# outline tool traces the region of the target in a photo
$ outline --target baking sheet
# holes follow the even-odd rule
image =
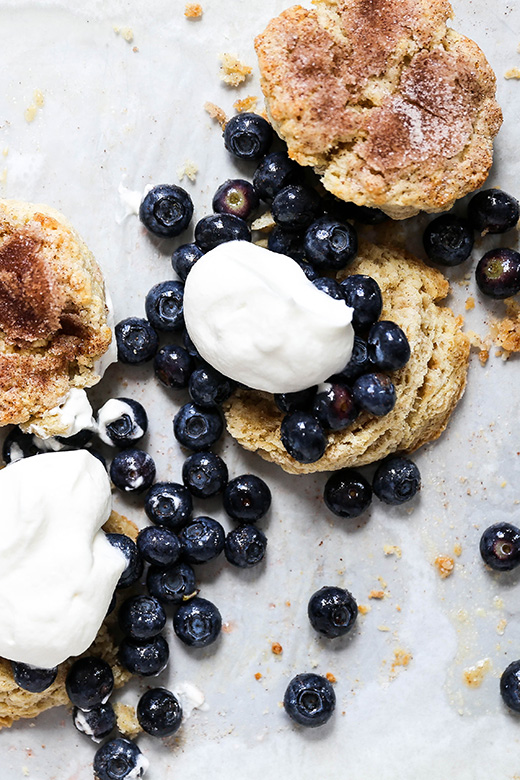
[[[478,541],[485,526],[519,516],[518,461],[519,363],[514,357],[505,362],[492,351],[485,367],[473,354],[467,391],[444,436],[415,456],[423,476],[423,490],[411,507],[388,509],[376,502],[360,524],[333,517],[320,500],[326,476],[290,477],[225,439],[220,448],[233,476],[249,470],[266,478],[273,492],[273,507],[262,525],[269,539],[267,564],[254,571],[234,571],[221,560],[200,568],[201,593],[220,606],[226,630],[217,644],[203,651],[189,651],[169,632],[171,663],[158,680],[132,685],[116,698],[133,704],[146,685],[176,686],[187,680],[204,692],[206,709],[196,709],[175,737],[162,741],[143,736],[138,743],[150,760],[149,778],[346,778],[350,780],[401,779],[511,780],[520,774],[520,719],[504,709],[497,684],[505,665],[520,656],[519,575],[487,573],[478,555]],[[219,81],[219,55],[229,51],[255,67],[252,38],[289,3],[278,0],[202,0],[204,15],[198,22],[185,19],[183,0],[47,1],[1,0],[2,64],[0,95],[0,196],[49,203],[65,213],[82,234],[104,268],[119,318],[144,314],[144,296],[154,283],[171,277],[172,243],[151,239],[121,202],[120,185],[141,192],[147,184],[179,182],[179,170],[190,160],[199,168],[195,183],[182,179],[195,202],[195,221],[210,211],[213,192],[225,178],[251,175],[253,167],[232,161],[223,148],[220,130],[202,109],[205,100],[221,105],[230,115],[235,99],[260,94],[256,72],[237,90]],[[503,79],[505,71],[520,64],[520,5],[509,0],[457,0],[454,27],[480,43],[498,75],[498,97],[506,118],[497,140],[491,183],[519,196],[518,129],[520,118],[520,81]],[[10,780],[26,776],[40,780],[86,780],[92,777],[93,744],[74,729],[65,707],[0,732],[1,777]],[[113,394],[138,398],[148,410],[151,422],[145,445],[156,460],[159,479],[179,481],[183,457],[170,428],[174,412],[187,398],[158,386],[150,367],[112,368],[91,396],[96,407]],[[336,675],[337,712],[327,726],[309,733],[292,725],[280,705],[287,682],[296,673],[308,670]],[[368,610],[348,637],[331,643],[317,638],[305,615],[309,595],[326,583],[347,587]],[[476,293],[466,267],[448,272],[453,282],[452,306],[484,338],[495,308]],[[115,507],[140,524],[145,524],[140,501],[115,495]],[[432,561],[441,553],[455,557],[455,573],[442,581]],[[217,502],[197,503],[197,513],[213,515],[230,527]],[[482,663],[481,685],[468,687],[463,673]],[[488,246],[517,241],[516,233],[479,243],[475,258]],[[411,220],[410,241],[416,244],[424,219]],[[386,591],[382,601],[367,598],[373,589]],[[464,311],[468,295],[476,297],[475,310]],[[282,655],[271,654],[273,641],[283,646]]]

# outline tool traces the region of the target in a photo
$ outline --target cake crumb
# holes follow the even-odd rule
[[[233,104],[234,109],[239,113],[246,112],[254,112],[258,102],[259,97],[251,95],[241,99],[236,100]]]
[[[127,43],[132,43],[134,39],[134,34],[132,28],[126,26],[122,27],[118,27],[114,26],[113,29],[116,34],[121,36]]]
[[[460,556],[462,553],[462,546],[460,542],[456,542],[453,549],[455,556],[460,557]]]
[[[473,310],[475,307],[475,300],[473,296],[469,296],[466,300],[465,305],[466,310]]]
[[[186,18],[191,19],[201,19],[203,12],[202,6],[198,3],[186,3],[184,14]]]
[[[454,560],[449,556],[444,555],[440,555],[435,558],[434,564],[436,567],[441,578],[444,579],[448,577],[453,573],[454,569]]]
[[[275,225],[274,220],[270,211],[268,211],[253,221],[251,225],[251,229],[257,231],[270,231]]]
[[[337,681],[337,677],[336,679],[335,675],[330,672],[327,672],[325,676],[328,681],[332,684],[336,683]]]
[[[384,625],[379,625],[378,627],[377,625],[377,630],[381,631],[382,632],[389,632],[390,630],[390,628],[388,626]]]
[[[497,623],[496,630],[498,634],[502,636],[504,634],[506,626],[507,626],[507,620],[504,618]]]
[[[276,655],[281,655],[283,651],[283,649],[279,642],[274,642],[271,647],[272,653]]]
[[[220,77],[223,82],[231,86],[238,87],[252,72],[252,68],[239,60],[236,56],[225,52],[221,57]]]
[[[388,556],[393,555],[394,555],[398,558],[401,558],[402,554],[401,548],[399,546],[395,545],[387,545],[385,544],[383,548],[384,552],[384,554]]]
[[[261,679],[262,678],[262,674],[260,672],[256,672],[254,676],[257,681]]]
[[[486,365],[489,359],[489,350],[485,349],[479,351],[478,358],[482,366]]]
[[[185,176],[192,182],[196,181],[196,176],[198,172],[198,166],[194,162],[190,160],[186,160],[183,165],[179,168],[177,172],[179,181],[182,181]]]
[[[520,351],[520,306],[516,300],[511,298],[504,301],[506,309],[505,316],[499,321],[494,321],[491,326],[491,336],[495,344],[500,347],[508,353]]]
[[[361,615],[365,615],[370,611],[371,607],[367,605],[363,605],[361,604],[359,605],[358,606],[358,611]]]
[[[211,118],[216,120],[220,125],[223,130],[227,122],[227,117],[225,111],[214,103],[208,101],[204,103],[204,108]]]
[[[32,123],[36,117],[38,112],[38,109],[43,107],[45,101],[44,96],[41,90],[35,89],[33,95],[33,101],[26,109],[24,113],[25,120],[29,123]],[[4,154],[5,157],[5,151]]]
[[[516,66],[514,66],[506,71],[504,74],[504,78],[507,79],[520,79],[520,68]]]
[[[379,600],[384,598],[386,593],[382,590],[371,590],[368,596],[369,599],[375,599]]]
[[[474,688],[480,687],[484,679],[485,674],[491,669],[491,662],[489,658],[486,658],[479,661],[473,666],[463,670],[463,679],[468,686]]]
[[[141,732],[141,728],[137,719],[135,709],[133,706],[117,702],[113,705],[117,720],[117,727],[122,734],[127,737],[134,738]]]
[[[411,653],[407,651],[402,648],[396,648],[394,651],[394,661],[392,662],[391,669],[394,673],[398,667],[406,668],[409,664],[413,657]]]

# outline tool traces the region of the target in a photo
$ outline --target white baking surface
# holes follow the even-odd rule
[[[216,645],[200,652],[187,650],[170,632],[171,660],[168,672],[144,685],[193,683],[205,694],[207,709],[195,709],[175,737],[163,741],[141,736],[138,743],[150,760],[149,779],[198,778],[398,780],[512,780],[520,775],[520,719],[505,710],[497,688],[502,669],[520,654],[519,574],[490,575],[480,560],[477,543],[484,528],[499,520],[518,520],[518,461],[519,363],[513,358],[505,363],[492,352],[485,368],[473,354],[466,394],[441,440],[422,449],[415,458],[423,474],[423,490],[411,507],[387,509],[376,501],[361,524],[333,517],[320,499],[325,477],[291,477],[225,440],[220,449],[233,476],[250,469],[267,479],[273,493],[273,508],[261,525],[270,537],[266,566],[247,572],[233,570],[221,560],[200,569],[201,593],[218,604],[227,628]],[[287,3],[282,0],[202,0],[204,18],[189,22],[184,16],[184,1],[0,0],[2,42],[0,100],[0,196],[51,203],[71,219],[104,267],[113,296],[117,320],[130,315],[144,316],[144,295],[155,282],[172,277],[169,257],[174,243],[152,240],[133,215],[126,217],[118,186],[142,191],[146,185],[178,181],[178,170],[190,159],[199,167],[195,184],[183,179],[195,202],[195,220],[210,211],[212,193],[225,178],[251,175],[252,166],[235,164],[223,149],[220,130],[202,109],[208,99],[230,111],[235,98],[260,94],[256,74],[237,90],[223,86],[218,78],[219,54],[230,51],[255,67],[252,39]],[[520,65],[520,4],[515,0],[456,0],[454,27],[479,42],[495,69],[505,121],[496,143],[497,159],[490,181],[519,196],[520,81],[503,79],[506,69]],[[0,732],[1,779],[89,780],[95,745],[74,729],[65,707]],[[172,417],[185,396],[160,388],[150,367],[112,367],[91,397],[98,407],[113,393],[141,399],[151,415],[150,432],[144,444],[156,459],[159,479],[180,480],[182,454],[172,435]],[[288,679],[305,669],[336,675],[337,711],[327,727],[307,732],[291,724],[280,705]],[[309,626],[305,610],[309,596],[325,583],[345,586],[370,610],[345,640],[320,641]],[[468,265],[451,271],[454,309],[463,314],[467,295],[474,294],[477,307],[466,315],[469,327],[486,336],[493,307],[475,292]],[[441,580],[432,562],[438,554],[452,555],[457,542],[462,546],[452,577]],[[116,508],[144,524],[141,501],[116,497]],[[488,658],[481,687],[467,687],[462,672]],[[216,501],[196,504],[198,514],[213,514],[229,526]],[[475,259],[487,246],[518,241],[515,233],[488,240],[475,249]],[[135,704],[140,687],[136,683],[117,697]],[[411,654],[408,667],[395,665],[397,650]],[[131,28],[134,40],[129,42],[113,28]],[[398,545],[402,555],[385,555],[384,545]],[[385,590],[384,600],[368,600],[372,589]],[[284,647],[279,657],[270,652],[275,640]],[[34,104],[34,121],[28,122],[24,112]],[[35,105],[36,89],[44,96],[44,106]]]

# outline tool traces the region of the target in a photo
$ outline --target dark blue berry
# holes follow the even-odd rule
[[[124,601],[121,605],[118,612],[118,619],[119,625],[124,634],[136,639],[148,639],[160,634],[166,623],[166,614],[162,605],[156,598],[140,594],[132,596]]]
[[[326,211],[335,217],[341,220],[352,220],[367,225],[378,225],[390,219],[384,212],[377,208],[357,205],[356,203],[342,201],[335,197],[326,197]]]
[[[170,238],[177,236],[186,229],[193,215],[193,202],[188,193],[181,186],[162,184],[154,187],[146,194],[140,206],[139,213],[139,218],[145,227],[156,236]]]
[[[336,381],[349,384],[363,373],[369,373],[373,367],[368,352],[368,346],[366,341],[359,336],[355,334],[354,339],[352,354],[345,368],[335,376]]]
[[[54,683],[58,671],[58,667],[46,668],[41,668],[19,662],[12,661],[11,663],[14,680],[19,687],[30,692],[37,693],[44,691]]]
[[[318,277],[311,280],[316,288],[335,299],[344,301],[345,299],[340,284],[333,279],[328,277]]]
[[[302,260],[295,260],[300,267],[309,281],[314,282],[318,277],[318,272],[314,269],[312,265],[306,261]]]
[[[344,635],[350,631],[356,620],[358,612],[356,601],[348,590],[333,586],[325,586],[314,593],[311,597],[308,604],[308,617],[313,628],[321,634],[329,638],[335,638]]]
[[[195,367],[194,361],[186,349],[178,345],[172,344],[165,345],[157,352],[154,362],[154,371],[156,376],[163,385],[176,389],[182,389],[188,386],[189,379]]]
[[[198,246],[205,252],[210,250],[223,243],[236,240],[245,241],[251,241],[251,232],[246,222],[239,217],[232,214],[214,214],[202,218],[197,224],[195,228],[195,240]]]
[[[496,248],[485,253],[478,263],[476,269],[476,281],[481,293],[496,299],[502,299],[510,297],[520,292],[520,253],[508,248]]]
[[[516,568],[520,563],[520,529],[512,524],[505,522],[500,522],[492,525],[486,529],[482,535],[480,542],[480,552],[483,559],[486,564],[495,570],[502,571],[507,571]]]
[[[175,437],[183,447],[196,451],[206,450],[216,443],[222,434],[224,426],[221,414],[217,411],[202,408],[192,403],[188,403],[181,407],[175,416],[173,425]]]
[[[325,216],[310,224],[306,232],[304,241],[305,257],[316,269],[336,271],[341,270],[353,260],[358,250],[357,232],[348,222],[342,223]]]
[[[147,639],[135,639],[131,637],[125,637],[122,641],[119,648],[119,659],[124,668],[133,674],[144,676],[156,676],[166,668],[169,658],[169,647],[167,642],[162,635],[157,635]]]
[[[155,688],[147,691],[140,697],[136,710],[137,719],[144,732],[156,737],[167,737],[173,735],[181,725],[182,717],[182,708],[180,703],[173,693],[163,688]]]
[[[301,263],[304,257],[303,240],[301,234],[293,231],[286,230],[276,225],[269,234],[268,241],[268,249],[273,252],[285,255]],[[313,273],[317,276],[317,272],[313,269]]]
[[[322,208],[321,201],[314,189],[300,185],[288,185],[277,194],[272,203],[272,216],[277,225],[286,230],[298,230],[305,229],[310,226],[321,212]]]
[[[500,692],[503,700],[507,707],[516,712],[520,712],[520,660],[516,660],[509,664],[502,674],[500,681]]]
[[[383,416],[389,413],[394,408],[396,401],[396,392],[394,384],[386,374],[376,372],[361,375],[355,381],[352,388],[352,393],[356,404],[362,409],[377,416]]]
[[[204,563],[218,556],[224,549],[225,532],[221,524],[216,520],[210,517],[201,516],[195,518],[186,525],[179,533],[179,537],[183,547],[183,557],[189,564],[197,564]]]
[[[254,522],[262,518],[270,508],[271,502],[271,492],[267,484],[260,477],[250,474],[245,474],[236,477],[229,481],[224,491],[223,500],[223,505],[226,512],[233,520],[240,522]]]
[[[214,642],[220,634],[222,623],[221,615],[218,609],[211,601],[198,597],[194,597],[179,607],[174,616],[173,625],[175,633],[182,642],[191,647],[204,647]]]
[[[195,594],[197,590],[195,577],[193,569],[186,563],[180,563],[170,567],[162,567],[150,566],[147,576],[147,587],[151,595],[158,599],[161,603],[172,604],[177,604],[182,602]]]
[[[156,471],[155,464],[151,456],[142,450],[138,449],[126,449],[119,453],[114,457],[110,467],[110,476],[115,486],[119,489],[126,492],[142,492],[151,486],[155,478]]]
[[[187,458],[184,462],[182,470],[182,477],[184,484],[193,495],[199,498],[209,498],[222,492],[227,484],[228,478],[228,470],[226,465],[222,458],[214,453],[209,451],[195,453]]]
[[[223,213],[232,214],[246,220],[259,204],[259,197],[252,184],[246,180],[240,179],[228,180],[218,188],[213,198],[212,205],[213,211],[217,213]]]
[[[158,525],[163,525],[174,531],[178,531],[190,519],[193,507],[192,498],[188,490],[180,484],[167,482],[159,482],[152,486],[145,498],[144,508],[149,520]]]
[[[142,558],[149,563],[160,566],[169,566],[175,564],[180,557],[181,549],[181,544],[176,534],[168,528],[163,525],[155,525],[144,528],[139,532],[136,542],[137,548]]]
[[[203,254],[202,250],[194,243],[188,243],[180,246],[173,252],[171,260],[173,270],[176,272],[182,282],[186,280],[188,274],[195,263]]]
[[[74,661],[67,674],[65,684],[68,697],[73,704],[82,710],[90,710],[106,703],[113,689],[114,679],[110,665],[102,659],[90,656],[86,656]]]
[[[188,385],[188,390],[191,398],[194,403],[204,408],[211,408],[221,404],[230,397],[236,386],[235,382],[221,374],[210,366],[203,366],[193,371],[190,377]]]
[[[56,436],[56,441],[66,446],[66,448],[87,448],[93,436],[93,431],[87,429],[79,430],[76,434],[67,437],[63,436]]]
[[[109,445],[123,448],[130,446],[144,436],[148,428],[148,419],[144,407],[136,400],[123,397],[109,400],[98,412],[98,435],[103,442]]]
[[[123,780],[127,778],[133,780],[142,777],[148,766],[148,763],[135,743],[127,739],[117,738],[106,743],[99,748],[94,757],[93,767],[95,777],[99,780]]]
[[[327,445],[327,438],[323,428],[314,416],[306,412],[300,411],[295,411],[285,416],[281,424],[281,440],[284,447],[292,458],[303,463],[312,463],[320,459],[324,453]]]
[[[395,323],[391,321],[381,320],[373,325],[370,329],[367,340],[370,359],[378,370],[396,370],[404,366],[408,361],[410,357],[410,348],[408,340],[403,330]]]
[[[262,117],[254,113],[244,112],[232,117],[226,124],[224,132],[224,144],[226,149],[235,156],[247,160],[257,160],[267,153],[273,138],[273,131],[269,123]]]
[[[175,280],[168,280],[159,283],[153,286],[148,293],[145,300],[145,310],[147,318],[153,327],[160,331],[177,331],[182,329],[184,325],[183,303],[184,287],[183,283]]]
[[[127,561],[127,566],[121,575],[117,585],[118,588],[124,588],[128,587],[138,580],[143,571],[143,563],[135,542],[129,537],[123,534],[111,533],[107,533],[106,538],[114,547],[123,553]]]
[[[312,386],[312,387],[299,391],[288,393],[274,394],[274,401],[279,410],[285,413],[289,413],[297,410],[302,411],[309,411],[312,405],[317,390],[317,386]]]
[[[372,485],[374,494],[385,503],[393,505],[399,505],[413,498],[419,490],[421,485],[421,479],[419,469],[411,460],[403,457],[391,456],[380,463],[374,475]]]
[[[319,386],[312,409],[312,413],[323,427],[328,430],[342,430],[349,426],[357,417],[359,412],[357,403],[354,398],[352,391],[345,385],[334,382],[328,382]]]
[[[514,228],[518,223],[520,216],[519,203],[514,197],[499,189],[489,189],[480,192],[473,196],[468,205],[468,218],[473,228],[481,233],[502,233]]]
[[[233,565],[242,568],[248,568],[256,565],[262,561],[265,555],[267,543],[267,539],[264,533],[252,524],[242,524],[231,530],[226,536],[224,550],[225,558]]]
[[[77,707],[73,707],[72,719],[74,725],[78,731],[87,735],[95,742],[99,742],[110,734],[116,726],[117,720],[113,707],[109,702],[87,711],[83,711]]]
[[[345,468],[335,472],[328,478],[324,490],[324,500],[327,507],[335,514],[341,517],[352,518],[360,516],[370,505],[372,498],[372,490],[367,480],[358,472],[352,469]]]
[[[346,304],[353,309],[352,322],[354,329],[358,332],[363,331],[371,327],[379,318],[381,314],[383,302],[380,288],[377,282],[372,277],[361,274],[352,274],[345,279],[340,283]]]
[[[474,242],[474,230],[467,220],[462,219],[450,214],[444,214],[431,221],[423,233],[423,246],[428,257],[432,262],[445,266],[456,266],[467,260],[471,253]]]
[[[284,188],[290,184],[296,183],[302,176],[301,169],[296,162],[290,159],[286,152],[272,152],[264,157],[260,162],[253,176],[253,184],[257,193],[261,199],[267,202],[271,202],[278,193]]]
[[[18,427],[14,427],[5,438],[2,449],[2,456],[5,464],[7,464],[42,453],[43,451],[38,447],[37,440],[32,434],[23,433]]]
[[[156,331],[146,319],[131,317],[117,323],[114,330],[117,344],[118,360],[123,363],[128,364],[137,364],[151,360],[154,356],[157,350],[159,341]]]
[[[183,334],[183,343],[185,348],[190,355],[190,356],[199,360],[203,360],[200,355],[186,329]]]
[[[311,673],[302,673],[294,677],[290,682],[285,692],[283,703],[286,712],[294,721],[300,725],[308,727],[317,727],[326,723],[330,718],[335,708],[336,698],[332,685],[325,677]]]

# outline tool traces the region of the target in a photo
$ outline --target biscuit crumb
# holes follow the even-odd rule
[[[335,675],[330,672],[327,672],[325,676],[328,681],[332,684],[336,683],[337,681],[337,677],[336,679]]]
[[[202,6],[197,3],[186,3],[184,14],[186,18],[191,19],[201,19],[203,12]]]
[[[489,359],[489,350],[485,349],[479,351],[478,358],[481,365],[484,366],[486,365]]]
[[[462,554],[462,546],[460,542],[456,542],[453,549],[454,554],[458,557]]]
[[[385,596],[385,592],[382,590],[371,590],[368,596],[369,599],[383,599]]]
[[[134,738],[142,731],[136,716],[135,708],[131,705],[120,703],[114,703],[114,709],[117,720],[117,726],[120,732],[125,736],[130,738]]]
[[[507,79],[520,79],[520,68],[516,66],[514,66],[506,71],[504,74],[504,78]]]
[[[225,111],[214,103],[207,101],[209,102],[204,103],[204,108],[211,118],[217,120],[223,130],[227,122],[227,117]]]
[[[381,631],[382,632],[389,632],[390,630],[390,628],[388,626],[384,625],[379,625],[378,627],[377,625],[377,630]]]
[[[406,668],[409,664],[413,657],[411,653],[401,648],[394,649],[394,661],[392,662],[391,669],[394,673],[398,667]]]
[[[236,87],[246,80],[246,79],[252,72],[252,68],[239,60],[236,56],[225,52],[221,57],[220,77],[222,81],[231,86]]]
[[[236,100],[233,106],[235,110],[239,113],[246,112],[254,112],[258,102],[259,97],[255,96],[248,96],[241,99]]]
[[[134,39],[134,35],[133,31],[130,27],[126,26],[122,27],[118,27],[114,26],[113,29],[116,34],[121,36],[127,43],[132,43]]]
[[[449,556],[444,555],[440,555],[435,558],[434,564],[436,567],[441,578],[445,579],[450,576],[453,572],[454,568],[454,560]]]
[[[251,227],[252,230],[261,231],[270,231],[276,224],[274,220],[270,211],[268,211],[252,222]]]
[[[254,676],[257,681],[261,679],[262,678],[262,674],[260,672],[256,672]]]
[[[481,686],[485,675],[491,668],[491,662],[489,658],[486,658],[479,661],[473,666],[463,670],[463,678],[465,682],[469,687],[476,688]]]
[[[469,296],[466,300],[465,305],[466,310],[473,310],[475,307],[475,300],[473,296]]]
[[[401,558],[402,554],[401,548],[399,546],[395,545],[384,545],[383,550],[384,550],[384,554],[388,556],[393,555],[394,555],[398,558]]]
[[[502,636],[504,634],[506,626],[507,626],[507,620],[504,618],[497,623],[496,630],[498,634]]]
[[[186,177],[192,182],[194,182],[196,178],[198,171],[198,166],[194,162],[190,160],[186,160],[183,165],[179,168],[177,172],[179,181],[182,181],[183,178]]]
[[[358,604],[358,611],[361,615],[365,615],[370,611],[371,607],[369,606],[360,604],[359,606]]]
[[[502,320],[493,322],[491,328],[491,336],[495,344],[507,352],[520,352],[520,306],[516,300],[511,298],[505,300],[506,313]]]
[[[273,654],[278,655],[282,654],[283,650],[282,646],[277,642],[273,642],[271,648]]]

